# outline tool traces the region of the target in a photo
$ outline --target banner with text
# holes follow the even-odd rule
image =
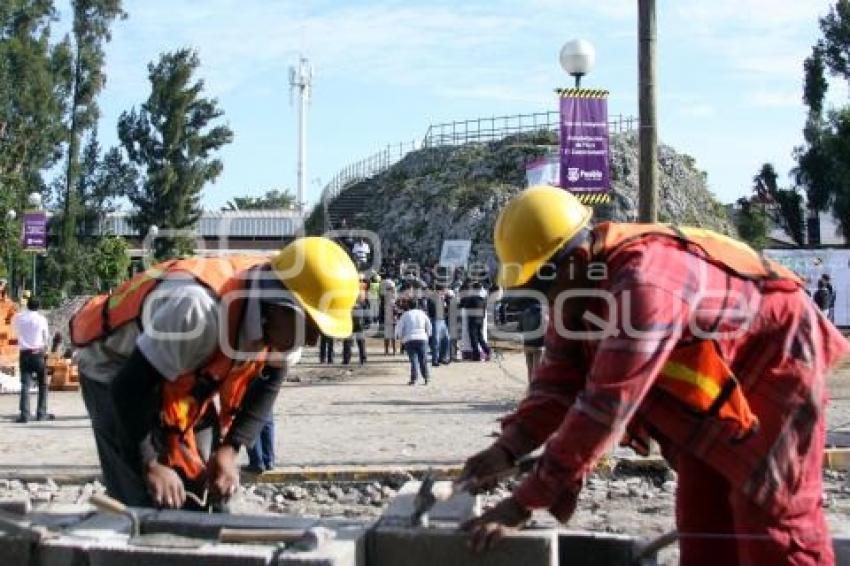
[[[45,250],[47,242],[47,219],[46,212],[42,211],[24,211],[23,223],[22,246],[24,250]]]
[[[579,199],[588,204],[607,202],[610,185],[609,158],[609,137],[607,99],[608,91],[593,89],[564,89],[559,91],[561,99],[560,104],[560,178],[562,187],[574,193]]]

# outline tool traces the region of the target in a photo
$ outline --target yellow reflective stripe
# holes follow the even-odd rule
[[[144,284],[149,281],[158,278],[164,271],[160,269],[153,270],[150,270],[142,274],[137,281],[131,284],[119,295],[114,295],[109,298],[109,308],[112,309],[119,305],[131,293],[135,291]]]
[[[708,376],[701,374],[686,366],[676,362],[668,361],[662,369],[661,376],[664,378],[668,378],[684,382],[695,386],[701,390],[712,399],[716,399],[720,392],[720,386]]]

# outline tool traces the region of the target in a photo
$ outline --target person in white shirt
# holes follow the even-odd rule
[[[418,378],[417,366],[421,372],[424,384],[427,385],[430,377],[428,364],[426,360],[429,340],[432,333],[432,326],[427,314],[418,307],[418,302],[414,299],[406,300],[404,307],[406,311],[397,323],[395,331],[396,335],[402,342],[410,360],[411,369],[409,385],[414,385]]]
[[[47,400],[48,386],[45,369],[45,358],[49,337],[48,323],[46,318],[38,311],[40,306],[39,300],[34,296],[29,299],[27,309],[13,318],[12,324],[19,341],[21,389],[19,407],[20,413],[15,422],[20,423],[26,423],[31,420],[29,392],[32,377],[35,376],[38,387],[37,420],[53,420],[54,416],[47,412]]]
[[[362,237],[352,246],[352,254],[356,260],[358,269],[364,269],[368,261],[368,257],[371,250],[369,245]]]

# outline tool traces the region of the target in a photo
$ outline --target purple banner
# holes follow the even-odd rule
[[[561,99],[561,116],[560,139],[561,162],[560,173],[561,187],[577,193],[606,193],[610,187],[607,99],[603,96],[584,95],[580,89],[564,92]]]
[[[23,230],[22,243],[23,249],[28,250],[37,249],[41,250],[46,248],[47,240],[47,221],[46,212],[42,211],[26,211],[23,217]]]

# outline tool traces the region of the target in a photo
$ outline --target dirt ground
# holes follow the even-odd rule
[[[498,419],[516,405],[526,386],[523,354],[510,348],[489,363],[462,362],[434,368],[431,384],[407,386],[409,367],[403,356],[385,356],[378,341],[370,343],[369,360],[364,367],[319,366],[315,349],[308,351],[283,388],[275,408],[277,464],[288,467],[321,467],[347,464],[398,467],[435,464],[459,464],[476,451],[488,446],[498,428]],[[0,496],[29,491],[39,501],[78,500],[98,488],[97,484],[37,482],[8,481],[33,475],[67,480],[98,473],[95,449],[82,401],[78,393],[51,393],[50,410],[58,416],[54,422],[14,424],[18,400],[16,395],[0,395],[0,478]],[[653,472],[640,474],[595,474],[588,482],[569,528],[600,530],[644,536],[654,536],[672,528],[675,474]],[[241,512],[271,512],[323,516],[376,517],[406,478],[404,474],[373,483],[313,484],[248,484],[242,489],[234,510]],[[830,380],[833,398],[827,419],[835,441],[844,442],[850,439],[850,366],[843,367]],[[825,490],[828,515],[832,531],[850,535],[850,486],[844,473],[827,472]],[[503,486],[487,498],[491,504],[507,494],[510,486]],[[542,524],[550,521],[544,513],[536,517]]]

